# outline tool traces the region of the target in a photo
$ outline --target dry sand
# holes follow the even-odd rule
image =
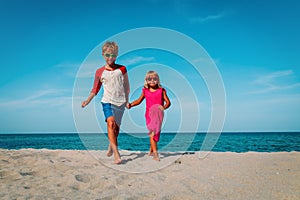
[[[0,199],[88,199],[198,199],[256,199],[281,199],[300,199],[300,152],[260,153],[249,152],[245,153],[210,152],[205,158],[199,159],[198,153],[182,155],[178,153],[161,153],[161,162],[154,161],[145,153],[138,152],[120,151],[124,163],[120,165],[113,165],[113,157],[107,158],[104,151],[46,150],[23,149],[19,150],[6,150],[0,149]]]

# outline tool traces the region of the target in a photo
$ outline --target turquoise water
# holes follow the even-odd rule
[[[183,151],[196,151],[203,150],[221,152],[246,152],[250,151],[261,152],[300,151],[300,133],[296,132],[288,133],[283,132],[261,133],[256,132],[254,133],[223,133],[219,135],[215,134],[195,133],[197,134],[187,133],[182,133],[178,134],[174,133],[162,133],[158,146],[159,150],[176,152]],[[103,150],[107,149],[108,141],[106,134],[22,134],[0,134],[0,148],[5,149],[19,149],[26,148],[43,149],[41,148],[52,149],[79,150],[91,149],[96,150]],[[149,150],[149,137],[145,134],[131,134],[121,133],[118,138],[119,142],[119,148],[123,150],[140,151],[145,151]],[[205,137],[209,140],[204,141]],[[217,143],[213,145],[215,141]]]

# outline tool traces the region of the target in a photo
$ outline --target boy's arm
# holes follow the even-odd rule
[[[102,67],[98,69],[95,74],[94,79],[93,87],[91,91],[92,94],[93,92],[96,96],[97,94],[101,88],[102,84],[101,80],[100,79],[102,76],[103,70],[104,72],[105,67]]]
[[[81,107],[82,105],[82,109],[83,108],[89,104],[90,102],[94,97],[95,95],[96,97],[95,93],[91,92],[87,99],[84,101],[83,100]]]
[[[103,71],[105,68],[103,67],[99,69],[98,69],[95,74],[93,86],[92,91],[91,90],[90,94],[86,100],[82,102],[82,108],[83,108],[89,104],[92,99],[96,96],[100,89],[102,85],[102,81],[101,83],[100,78],[102,75]]]
[[[171,103],[166,93],[166,91],[164,88],[163,93],[164,104],[163,108],[166,109],[170,107]]]

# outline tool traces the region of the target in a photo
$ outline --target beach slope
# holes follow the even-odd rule
[[[145,153],[141,152],[120,151],[123,161],[122,165],[113,165],[113,158],[106,157],[104,151],[51,150],[44,149],[40,150],[33,149],[11,150],[0,149],[0,199],[122,199],[252,199],[300,199],[300,152],[259,153],[255,152],[241,153],[219,152],[210,152],[205,158],[199,159],[199,154],[161,153],[161,162],[155,161]]]

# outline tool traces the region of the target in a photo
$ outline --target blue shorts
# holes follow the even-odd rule
[[[105,118],[105,121],[107,121],[107,118],[113,116],[118,126],[122,125],[121,124],[122,117],[125,109],[125,104],[121,105],[122,106],[117,106],[110,103],[105,103],[101,102]]]

